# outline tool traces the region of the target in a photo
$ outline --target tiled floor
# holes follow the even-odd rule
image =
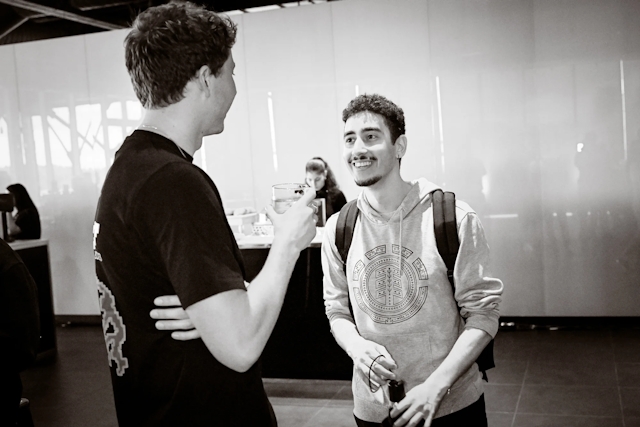
[[[529,330],[501,331],[496,339],[495,350],[497,368],[489,372],[490,382],[487,386],[486,397],[489,425],[493,427],[513,426],[606,427],[640,427],[640,329],[600,329]],[[30,399],[35,427],[117,426],[104,344],[100,327],[58,327],[58,358],[54,364],[37,366],[23,373],[24,396]],[[265,379],[265,385],[277,415],[280,427],[336,427],[345,426],[354,427],[350,383],[345,381]]]

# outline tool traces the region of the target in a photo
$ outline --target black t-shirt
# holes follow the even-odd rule
[[[169,331],[158,331],[149,315],[155,297],[176,293],[185,308],[212,295],[232,289],[245,289],[243,260],[225,216],[218,190],[207,174],[184,157],[173,142],[155,133],[137,130],[127,138],[118,152],[106,178],[98,205],[94,227],[94,244],[99,296],[118,418],[120,427],[167,426],[271,426],[271,408],[263,387],[258,362],[244,374],[228,368],[214,358],[201,340],[179,341],[172,339]]]
[[[41,228],[39,214],[36,208],[27,208],[22,210],[18,211],[14,219],[16,224],[20,229],[19,233],[12,235],[13,239],[39,239],[41,236]]]

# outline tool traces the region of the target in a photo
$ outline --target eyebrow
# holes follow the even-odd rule
[[[382,132],[382,130],[378,127],[367,127],[362,129],[362,132],[367,132],[371,131]]]
[[[382,129],[378,127],[368,127],[361,129],[361,132],[371,132],[371,131],[383,133]],[[355,135],[355,131],[347,131],[349,132],[345,132],[344,134],[345,138],[346,136]]]

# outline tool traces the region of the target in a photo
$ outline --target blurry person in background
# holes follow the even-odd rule
[[[4,240],[0,239],[0,426],[15,426],[18,415],[20,401],[22,396],[22,384],[20,376],[20,372],[28,367],[35,361],[39,343],[39,315],[37,289],[35,282],[19,256]]]
[[[315,157],[308,161],[305,168],[306,172],[305,182],[312,188],[315,188],[317,199],[325,198],[326,214],[327,219],[340,210],[347,202],[345,196],[339,188],[334,175],[328,164],[320,157]]]
[[[7,186],[7,190],[13,195],[16,213],[13,215],[8,215],[8,229],[10,237],[15,240],[28,239],[39,239],[41,236],[41,227],[39,213],[29,194],[23,185],[18,183]]]
[[[236,39],[235,23],[192,3],[171,3],[147,9],[138,16],[125,40],[125,62],[137,96],[146,111],[141,124],[121,145],[103,185],[93,227],[97,285],[119,427],[182,426],[235,426],[270,427],[278,425],[264,389],[259,359],[278,317],[293,269],[301,250],[307,247],[316,233],[314,209],[308,206],[316,195],[311,189],[281,215],[268,206],[266,211],[274,227],[273,243],[262,271],[247,285],[243,258],[225,215],[219,191],[207,173],[192,163],[194,154],[202,145],[204,136],[221,133],[236,92],[233,75],[234,65],[231,49]],[[165,301],[164,295],[177,295],[176,310],[187,313],[196,329],[171,333],[161,322],[156,330],[154,302],[163,307],[173,304],[175,299]],[[203,339],[183,340],[195,332]]]

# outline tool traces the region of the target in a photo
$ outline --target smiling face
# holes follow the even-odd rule
[[[357,185],[364,187],[371,186],[383,180],[395,170],[399,170],[398,154],[403,147],[393,143],[390,132],[386,124],[384,117],[376,113],[366,111],[355,114],[346,120],[344,132],[343,158]]]

